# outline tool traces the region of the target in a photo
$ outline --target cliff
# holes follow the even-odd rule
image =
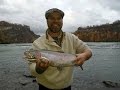
[[[99,25],[94,26],[80,27],[79,27],[77,31],[74,32],[74,34],[78,36],[81,40],[91,42],[120,42],[120,20],[118,20],[116,21],[111,24],[107,23],[108,24],[104,24],[97,26]]]
[[[0,43],[30,43],[34,41],[35,39],[39,37],[39,35],[33,34],[35,33],[31,31],[29,26],[25,25],[18,24],[14,24],[3,21],[0,21]]]

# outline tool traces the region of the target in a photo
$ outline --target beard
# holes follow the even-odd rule
[[[57,26],[51,26],[53,27],[49,27],[49,30],[54,33],[58,33],[61,32],[61,28],[63,27]]]

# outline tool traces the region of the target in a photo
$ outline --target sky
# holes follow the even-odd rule
[[[120,0],[0,0],[0,21],[6,21],[11,23],[15,23],[22,24],[30,26],[31,29],[34,33],[39,35],[44,33],[46,31],[47,27],[45,16],[45,13],[48,9],[55,8],[61,9],[65,14],[64,18],[63,19],[63,26],[62,30],[66,32],[73,32],[77,30],[79,26],[80,27],[84,27],[87,26],[98,25],[107,23],[111,23],[117,20],[120,20]]]

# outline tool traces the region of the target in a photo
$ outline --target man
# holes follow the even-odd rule
[[[32,45],[33,49],[37,49],[38,50],[43,49],[55,51],[63,51],[61,52],[76,54],[76,59],[75,61],[76,65],[83,65],[84,62],[89,59],[92,55],[91,49],[82,41],[77,37],[74,35],[70,33],[64,32],[62,30],[63,22],[64,12],[56,8],[53,8],[46,11],[45,15],[48,27],[47,31],[46,29],[46,34],[40,37],[36,40],[34,41]],[[43,62],[43,61],[40,60],[45,58],[40,58],[42,59],[37,59],[37,61],[35,62],[29,63],[30,70],[32,74],[33,75],[35,76],[37,81],[39,85],[39,90],[51,90],[55,89],[66,90],[71,90],[72,79],[73,75],[73,67],[65,67],[60,70],[57,69],[57,67],[53,67],[49,66],[49,62],[47,60]]]

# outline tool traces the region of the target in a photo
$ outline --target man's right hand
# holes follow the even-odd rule
[[[40,74],[44,72],[49,66],[49,60],[47,59],[48,58],[42,57],[40,53],[36,53],[36,57],[35,55],[36,61],[36,72]]]
[[[39,68],[45,70],[49,67],[49,62],[47,58],[43,57],[39,58],[37,58],[36,61],[36,68]]]

